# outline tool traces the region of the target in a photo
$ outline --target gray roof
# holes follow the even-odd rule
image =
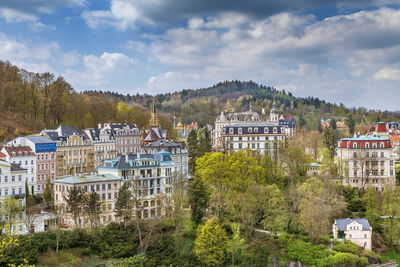
[[[119,177],[111,174],[104,174],[100,175],[94,175],[76,176],[72,176],[61,179],[60,179],[53,181],[59,183],[74,184],[89,183],[102,182],[113,181],[117,181],[121,180]]]
[[[349,224],[354,221],[362,225],[362,230],[364,231],[368,231],[372,230],[369,224],[368,219],[363,218],[359,218],[355,219],[345,218],[347,219],[336,219],[335,221],[338,227],[338,230],[341,231],[345,231],[348,224]]]
[[[11,167],[10,170],[13,171],[25,171],[28,170],[23,168],[19,165],[21,164],[15,164],[11,163]]]
[[[26,136],[24,137],[33,143],[38,144],[43,143],[41,144],[46,143],[54,143],[54,141],[44,136]]]

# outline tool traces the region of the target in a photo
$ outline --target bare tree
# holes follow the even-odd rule
[[[371,159],[369,156],[369,152],[362,150],[358,150],[356,153],[354,159],[353,157],[353,162],[357,163],[353,166],[356,167],[357,175],[356,177],[361,179],[361,187],[364,191],[366,185],[368,184],[370,175],[371,175],[373,170],[377,171],[378,165],[377,157],[376,159],[371,161]],[[360,171],[360,175],[358,171],[358,169]]]

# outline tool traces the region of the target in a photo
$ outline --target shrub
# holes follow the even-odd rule
[[[345,240],[344,244],[343,242],[335,243],[332,249],[338,252],[350,253],[353,254],[358,255],[360,251],[361,248],[357,245],[351,242],[352,241]]]

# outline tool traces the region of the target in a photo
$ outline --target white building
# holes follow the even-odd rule
[[[350,241],[358,245],[364,249],[371,250],[372,246],[371,245],[372,230],[367,219],[353,219],[347,218],[345,219],[336,219],[332,227],[333,235],[335,239],[341,238],[341,233],[345,239]]]
[[[36,191],[36,155],[29,146],[25,146],[7,147],[8,146],[0,148],[0,152],[2,152],[5,156],[5,160],[15,165],[19,165],[21,168],[26,169],[26,177],[30,194],[34,195]]]
[[[41,194],[44,191],[47,179],[48,177],[52,182],[55,178],[56,172],[56,143],[50,139],[43,136],[26,136],[24,137],[20,137],[13,139],[7,143],[7,146],[15,147],[22,146],[29,146],[36,156],[36,184],[35,193]]]
[[[223,112],[216,118],[215,127],[212,135],[213,137],[213,148],[218,151],[224,150],[223,138],[222,137],[225,127],[235,125],[270,125],[279,126],[283,127],[283,132],[289,137],[294,136],[296,127],[295,119],[291,115],[285,116],[280,116],[275,106],[275,103],[273,103],[273,107],[270,112],[269,116],[265,115],[264,108],[261,114],[260,114],[253,110],[251,105],[249,110],[244,112],[230,113],[226,114]]]
[[[176,165],[174,161],[171,153],[163,151],[152,154],[143,154],[139,153],[122,155],[112,160],[106,160],[103,166],[98,168],[99,175],[106,174],[111,174],[120,177],[122,181],[127,184],[129,188],[131,188],[136,200],[140,202],[139,206],[141,210],[136,210],[136,216],[146,219],[164,215],[172,208],[172,193],[177,183],[184,183],[188,180],[176,180],[183,178],[179,173],[174,173]]]
[[[279,148],[284,145],[286,134],[283,127],[276,125],[262,124],[251,124],[247,125],[243,124],[233,125],[227,126],[223,128],[222,137],[223,141],[222,145],[223,149],[229,153],[231,152],[238,151],[245,149],[250,149],[254,151],[257,151],[261,154],[268,154],[272,156],[277,157]]]
[[[382,191],[385,186],[395,187],[395,156],[393,147],[391,145],[390,139],[379,137],[372,135],[370,136],[358,136],[351,138],[343,138],[338,142],[337,155],[337,161],[339,166],[341,166],[341,172],[342,184],[364,189],[368,187],[373,187],[377,191]]]

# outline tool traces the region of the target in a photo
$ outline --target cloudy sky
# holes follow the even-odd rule
[[[207,87],[222,80],[250,80],[288,90],[298,96],[316,96],[329,101],[354,106],[392,110],[400,110],[400,0],[250,0],[244,1],[218,0],[0,0],[0,59],[9,61],[30,71],[41,72],[49,71],[64,76],[77,91],[89,89],[117,91],[123,93],[148,93],[153,94],[191,88]]]

